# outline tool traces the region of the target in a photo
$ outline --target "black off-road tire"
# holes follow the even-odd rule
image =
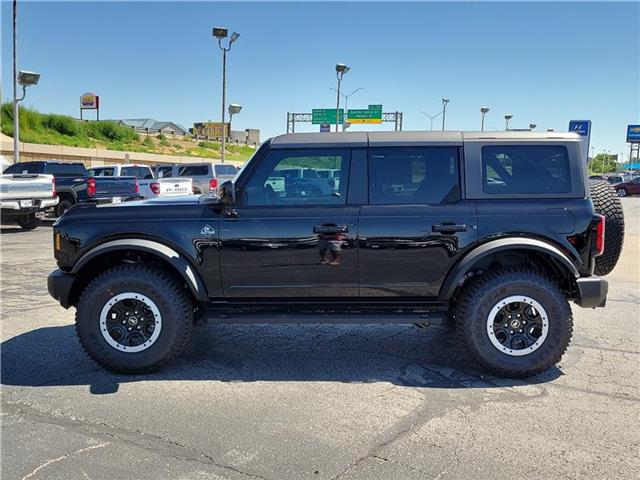
[[[81,343],[86,352],[96,363],[114,372],[131,374],[146,373],[156,370],[171,362],[182,352],[188,341],[193,325],[193,308],[190,299],[182,286],[175,280],[171,274],[159,267],[141,264],[125,264],[113,268],[104,272],[86,286],[78,302],[76,316],[76,330]],[[162,328],[156,341],[145,350],[134,353],[127,353],[118,350],[108,343],[100,330],[100,314],[103,308],[111,298],[123,292],[136,292],[149,298],[158,306],[162,319]]]
[[[597,214],[605,215],[605,244],[603,254],[596,258],[594,274],[601,276],[607,275],[614,269],[619,259],[622,250],[624,238],[624,218],[622,206],[617,194],[613,187],[605,181],[590,181],[591,197]]]
[[[455,310],[457,336],[460,344],[481,366],[496,376],[512,378],[523,378],[535,375],[545,371],[559,362],[572,337],[573,323],[572,312],[566,297],[556,284],[542,274],[519,268],[505,268],[486,273],[470,281],[459,297]],[[487,319],[493,307],[505,298],[518,295],[528,296],[538,302],[547,311],[549,330],[546,338],[537,350],[522,356],[512,356],[502,352],[492,344],[487,331]]]
[[[59,218],[60,217],[70,208],[74,205],[74,203],[71,199],[64,197],[65,198],[61,198],[57,206],[56,207],[56,214]]]
[[[37,228],[41,224],[41,219],[37,218],[34,213],[30,214],[24,215],[18,217],[17,220],[18,225],[24,230],[32,230]]]

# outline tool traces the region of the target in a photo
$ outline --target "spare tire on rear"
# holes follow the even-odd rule
[[[622,250],[624,238],[624,219],[622,205],[613,187],[605,181],[591,180],[590,185],[591,196],[595,209],[596,213],[603,215],[606,219],[605,224],[605,244],[603,254],[596,258],[595,269],[594,271],[596,275],[603,276],[611,272],[617,264]]]

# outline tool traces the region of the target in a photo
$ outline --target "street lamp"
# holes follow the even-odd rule
[[[537,126],[537,124],[531,123],[529,125],[529,129],[532,130],[534,130]]]
[[[439,116],[442,115],[443,112],[441,111],[439,112],[435,115],[431,115],[427,113],[424,111],[420,111],[420,113],[421,113],[430,119],[430,131],[433,131],[433,120]]]
[[[230,50],[232,45],[238,38],[239,34],[235,32],[232,33],[226,47],[224,47],[222,42],[228,35],[228,29],[223,27],[214,27],[212,30],[213,37],[217,38],[219,47],[223,53],[222,85],[222,118],[221,153],[221,162],[224,163],[225,159],[226,134],[225,121],[226,89],[226,53]]]
[[[340,99],[340,86],[343,77],[351,68],[344,64],[339,63],[335,66],[337,81],[337,96],[336,119],[336,132],[338,132],[339,119]]]
[[[506,124],[506,129],[504,130],[508,131],[509,129],[509,122],[513,117],[513,115],[511,114],[505,114],[504,116]]]
[[[231,134],[231,130],[232,118],[234,114],[238,114],[242,110],[242,106],[238,104],[229,104],[228,108],[229,118],[229,129]]]
[[[443,109],[442,114],[443,114],[442,119],[442,131],[446,130],[445,129],[445,124],[446,110],[447,104],[448,104],[450,100],[447,98],[442,98]]]
[[[342,131],[345,131],[347,127],[348,100],[352,95],[365,88],[363,87],[359,87],[350,93],[345,95],[346,94],[340,94],[344,99],[345,102],[344,111]],[[329,89],[337,92],[337,89],[333,88]]]
[[[40,74],[30,71],[21,71],[18,72],[17,81],[22,86],[22,95],[18,99],[15,88],[14,91],[14,163],[19,163],[19,109],[18,104],[26,97],[26,88],[30,86],[37,85],[40,77]]]
[[[490,110],[490,108],[486,107],[482,107],[480,108],[481,114],[481,131],[484,131],[484,124],[485,116]]]

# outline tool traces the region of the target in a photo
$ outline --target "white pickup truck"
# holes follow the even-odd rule
[[[114,165],[107,165],[88,169],[89,176],[94,177],[135,176],[138,182],[141,196],[145,198],[151,198],[159,196],[169,196],[188,195],[193,193],[193,181],[189,178],[154,178],[153,171],[149,166],[132,164]]]
[[[59,199],[56,195],[54,176],[45,174],[2,174],[0,178],[0,202],[1,220],[3,224],[10,223],[17,223],[23,230],[31,230],[38,227],[47,210],[52,210],[58,203]]]

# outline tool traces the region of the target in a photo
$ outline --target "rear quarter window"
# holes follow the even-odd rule
[[[570,193],[572,189],[569,156],[566,147],[559,145],[493,145],[481,147],[483,193],[490,194],[530,194]]]
[[[237,169],[232,165],[223,165],[219,164],[214,166],[216,176],[233,176],[237,173]]]

